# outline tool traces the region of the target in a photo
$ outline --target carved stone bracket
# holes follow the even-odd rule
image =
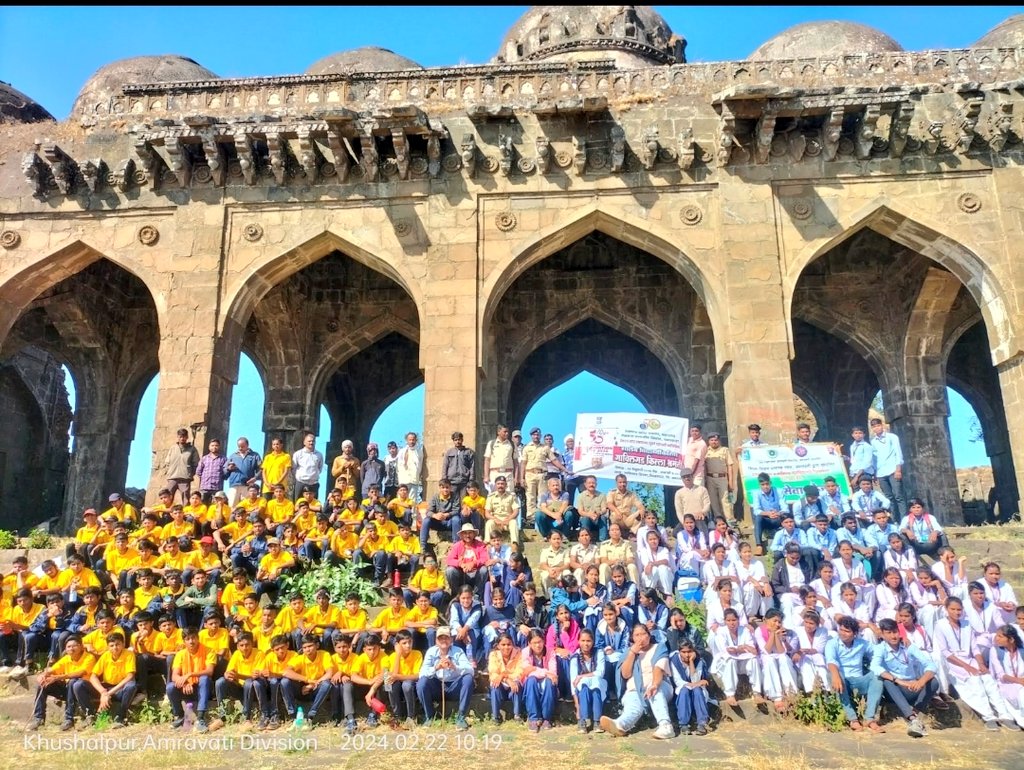
[[[187,188],[191,182],[192,174],[192,161],[187,148],[181,138],[169,140],[165,145],[169,163],[169,167],[175,176],[179,185],[183,188]]]
[[[62,194],[67,195],[73,191],[77,180],[78,168],[74,160],[57,145],[51,142],[41,144],[40,149],[42,155],[49,164],[53,179]]]
[[[407,137],[403,129],[393,128],[391,132],[393,143],[395,150],[395,161],[400,179],[405,180],[409,178],[410,159],[410,155]]]
[[[979,92],[963,94],[965,100],[948,123],[942,141],[954,152],[959,155],[966,155],[974,141],[975,133],[985,95]]]
[[[470,134],[465,134],[461,143],[461,157],[463,168],[468,178],[474,178],[476,170],[477,160],[477,147],[474,135]]]
[[[876,130],[881,110],[881,105],[875,104],[867,106],[863,114],[859,117],[854,138],[856,157],[862,160],[869,159],[877,135]]]
[[[333,164],[337,181],[341,183],[345,183],[349,175],[351,163],[348,140],[344,137],[336,130],[332,129],[327,136],[328,144],[333,156]]]
[[[626,143],[625,131],[621,126],[613,125],[610,131],[610,170],[614,173],[620,173],[623,169],[625,165]]]
[[[893,157],[902,157],[906,147],[910,131],[911,122],[913,117],[915,107],[914,102],[907,100],[899,103],[891,119],[889,138],[889,148]]]
[[[823,159],[827,161],[833,160],[837,153],[842,133],[842,126],[845,114],[845,108],[841,106],[831,108],[828,119],[821,129],[820,138]]]
[[[499,168],[503,176],[508,177],[511,173],[515,159],[515,149],[510,135],[506,134],[500,134],[498,142],[499,158]]]
[[[48,178],[45,165],[37,153],[33,151],[25,154],[21,167],[23,174],[33,189],[33,195],[37,197],[45,197],[48,185]]]
[[[270,169],[277,184],[283,185],[287,176],[288,144],[281,134],[268,134],[266,136],[268,151]]]
[[[308,131],[303,131],[298,134],[299,153],[299,163],[303,170],[307,183],[312,184],[318,180],[320,169],[320,165],[319,154],[316,142]]]
[[[644,169],[651,170],[657,162],[660,149],[659,135],[659,131],[657,127],[650,127],[643,133],[639,156]]]
[[[573,144],[573,163],[575,170],[578,175],[582,176],[585,171],[587,163],[587,145],[586,140],[574,136],[572,140]]]
[[[133,186],[138,184],[137,175],[145,176],[145,172],[136,169],[136,164],[133,158],[127,158],[120,162],[112,175],[112,183],[120,192],[125,193]]]
[[[441,137],[436,131],[428,135],[427,142],[428,173],[431,178],[437,178],[440,174],[442,166],[442,158]]]
[[[375,139],[372,135],[363,135],[360,140],[362,152],[360,163],[360,167],[362,171],[363,181],[370,182],[375,182],[379,180],[380,172],[380,161]]]
[[[1013,122],[1014,102],[1002,101],[992,104],[985,120],[980,126],[981,132],[993,153],[1001,152],[1009,140]]]
[[[108,167],[104,160],[100,159],[91,159],[84,162],[81,166],[81,171],[83,179],[90,192],[95,193],[99,184],[107,179],[108,171]]]
[[[225,149],[211,132],[202,132],[202,147],[211,176],[212,181],[215,186],[223,186],[225,182],[227,169]]]
[[[771,112],[765,112],[759,119],[755,131],[755,140],[753,148],[755,162],[762,165],[766,163],[770,156],[772,144],[774,139],[777,116]]]
[[[136,141],[134,149],[141,165],[141,169],[144,173],[149,183],[150,190],[155,190],[162,172],[163,162],[160,156],[155,150],[149,141],[143,137],[139,137]]]
[[[677,161],[680,169],[684,171],[690,171],[694,163],[696,153],[692,127],[687,127],[682,130],[678,137],[678,144]]]

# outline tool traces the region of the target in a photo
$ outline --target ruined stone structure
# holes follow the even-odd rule
[[[11,88],[0,91],[0,418],[14,433],[0,449],[21,490],[63,468],[52,452],[68,419],[66,398],[45,385],[57,362],[68,365],[77,384],[75,443],[63,506],[65,521],[122,484],[140,395],[155,372],[161,372],[154,443],[159,458],[180,425],[195,425],[199,442],[223,434],[241,351],[253,357],[267,388],[264,428],[294,446],[325,403],[335,425],[329,454],[344,436],[361,442],[391,399],[424,382],[429,471],[456,427],[483,444],[498,421],[518,422],[542,393],[587,367],[631,391],[653,410],[683,413],[739,443],[749,422],[761,422],[770,441],[792,438],[794,393],[813,410],[821,438],[846,439],[880,388],[888,420],[909,454],[909,487],[948,521],[962,516],[947,427],[946,385],[961,391],[980,416],[1001,502],[1015,509],[1024,473],[1024,279],[1019,252],[1024,239],[1024,18],[1009,19],[968,50],[909,52],[878,31],[848,23],[803,24],[763,44],[747,61],[689,64],[683,40],[649,7],[532,8],[509,32],[490,65],[427,69],[381,48],[347,52],[316,62],[305,75],[227,80],[180,56],[142,57],[105,66],[83,88],[69,119],[58,123]],[[46,515],[57,514],[59,492],[48,493]]]

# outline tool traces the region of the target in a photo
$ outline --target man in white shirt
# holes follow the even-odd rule
[[[419,444],[417,433],[409,431],[405,436],[406,444],[398,452],[396,461],[398,481],[399,485],[407,485],[409,492],[409,497],[413,499],[418,503],[422,501],[423,493],[423,447]]]
[[[903,454],[898,436],[885,431],[882,420],[878,418],[871,418],[870,423],[873,435],[870,442],[874,451],[876,475],[882,493],[892,501],[892,512],[897,519],[902,519],[907,513],[906,500],[902,482],[903,478]]]
[[[293,493],[295,501],[302,496],[303,489],[308,488],[312,490],[314,498],[319,498],[320,477],[324,467],[324,459],[322,453],[314,449],[315,441],[315,435],[311,433],[305,433],[303,440],[303,447],[295,452],[292,457],[292,471],[296,482],[294,486]]]

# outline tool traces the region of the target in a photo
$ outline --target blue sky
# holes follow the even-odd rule
[[[0,7],[0,78],[32,97],[60,119],[67,117],[79,89],[98,68],[114,60],[136,55],[174,53],[189,56],[222,77],[301,73],[315,61],[331,53],[370,44],[389,48],[426,66],[485,63],[495,54],[507,29],[527,10],[526,6],[477,7],[429,6],[392,8],[295,6],[262,8],[167,6],[116,8],[102,7]],[[1021,6],[884,7],[656,6],[673,30],[688,39],[687,56],[690,62],[743,59],[764,41],[793,24],[812,20],[843,19],[876,26],[910,50],[966,47],[1010,15],[1024,11]],[[533,407],[525,422],[553,433],[558,441],[573,428],[578,404],[585,401],[588,411],[629,411],[642,408],[634,397],[586,373],[550,392]],[[256,447],[263,446],[259,418],[245,422],[242,414],[261,414],[262,387],[254,368],[243,358],[229,436],[247,435]],[[378,421],[371,437],[382,444],[410,429],[422,429],[423,395],[421,386],[395,402]],[[129,469],[129,486],[146,486],[156,389],[155,381],[143,398]],[[957,466],[986,464],[983,445],[963,440],[969,430],[970,410],[960,397],[951,393],[951,429]]]

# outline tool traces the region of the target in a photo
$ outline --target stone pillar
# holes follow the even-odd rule
[[[947,423],[949,411],[944,389],[931,389],[930,398],[916,397],[890,407],[889,400],[883,395],[892,430],[900,439],[905,462],[903,466],[905,497],[920,497],[925,503],[926,509],[936,515],[943,524],[963,524],[963,511]]]
[[[1015,502],[1014,509],[1019,510],[1019,492],[1024,486],[1024,354],[1019,354],[1009,360],[997,365],[1004,409],[1015,476],[1016,488],[1013,494],[1017,499],[1007,503]],[[993,457],[993,469],[995,473],[995,461]]]
[[[294,451],[302,446],[303,435],[306,430],[316,431],[319,414],[308,414],[305,402],[304,386],[298,367],[279,367],[275,366],[265,369],[265,397],[263,421],[263,428],[266,438],[264,453],[270,451],[270,441],[273,436],[280,436],[287,451]]]
[[[1019,511],[1019,492],[1016,478],[1014,474],[1014,464],[1008,435],[1001,431],[992,436],[993,431],[985,431],[985,438],[986,451],[991,463],[994,485],[994,501],[998,508],[999,520],[1004,521]]]

